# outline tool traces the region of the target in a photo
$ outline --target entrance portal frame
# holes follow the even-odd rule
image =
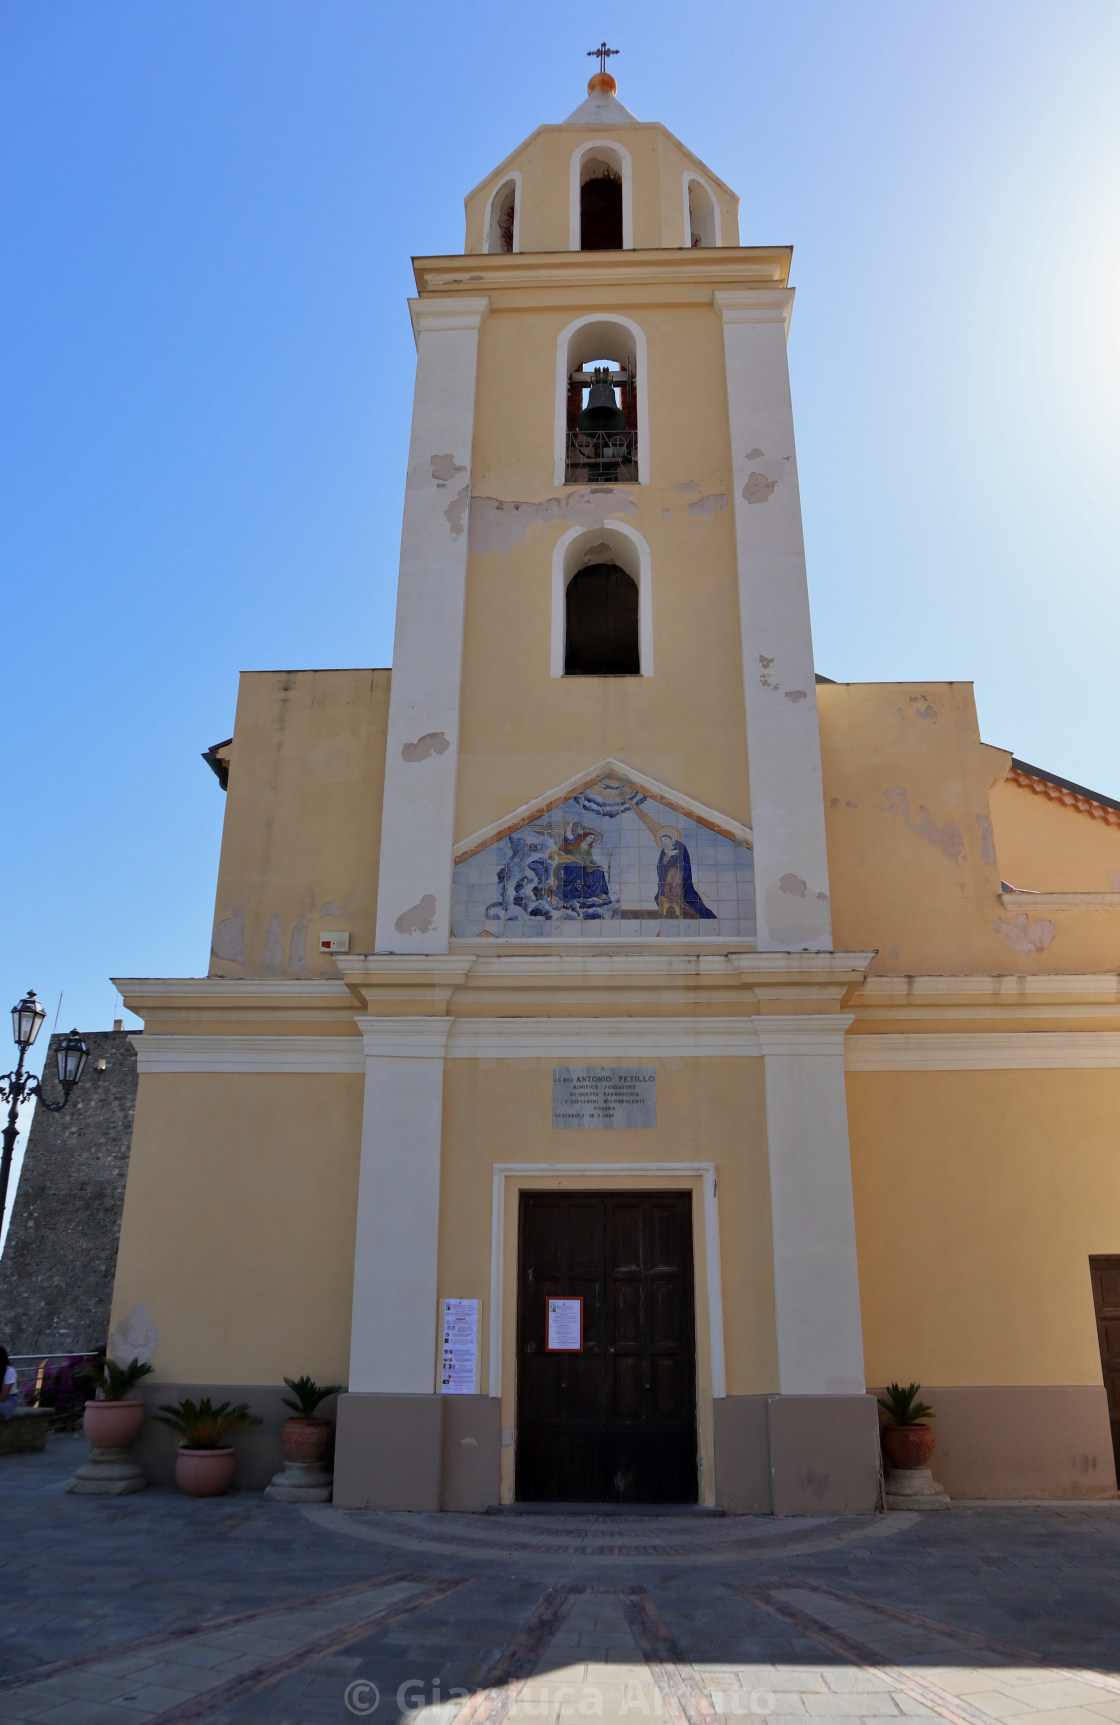
[[[488,1394],[501,1402],[502,1431],[500,1501],[515,1502],[514,1465],[516,1435],[517,1221],[520,1193],[546,1190],[591,1191],[690,1190],[692,1195],[694,1302],[696,1334],[696,1407],[700,1477],[699,1502],[705,1506],[715,1505],[714,1401],[726,1397],[723,1308],[716,1165],[711,1161],[641,1161],[577,1163],[569,1162],[495,1163],[493,1167],[490,1307],[488,1358]]]

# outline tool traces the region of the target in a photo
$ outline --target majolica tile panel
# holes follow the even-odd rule
[[[456,938],[510,938],[717,936],[755,938],[754,860],[749,844],[652,796],[627,779],[606,776],[462,858],[454,868],[451,933]]]

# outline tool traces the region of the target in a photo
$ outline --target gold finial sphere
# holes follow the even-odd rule
[[[601,71],[593,74],[587,84],[588,95],[600,94],[613,96],[617,94],[617,83],[614,77],[606,71]]]

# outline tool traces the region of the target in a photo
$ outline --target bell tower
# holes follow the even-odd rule
[[[712,936],[773,952],[830,950],[831,930],[817,713],[786,343],[792,306],[789,248],[739,245],[737,196],[661,124],[641,122],[620,102],[603,50],[586,99],[562,124],[541,126],[467,196],[464,255],[415,259],[417,295],[410,304],[418,357],[402,538],[378,894],[378,953],[447,954],[459,940],[604,941]],[[734,879],[710,881],[711,915],[661,916],[615,892],[611,913],[548,893],[517,905],[468,865],[484,836],[606,760],[670,794],[670,808],[712,811],[747,849]],[[697,895],[707,905],[699,860],[682,837]]]

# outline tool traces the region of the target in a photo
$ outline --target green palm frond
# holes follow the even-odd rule
[[[889,1385],[883,1394],[877,1398],[878,1406],[898,1425],[904,1426],[924,1422],[935,1416],[932,1407],[917,1398],[921,1385],[912,1381],[905,1389],[896,1382]]]

